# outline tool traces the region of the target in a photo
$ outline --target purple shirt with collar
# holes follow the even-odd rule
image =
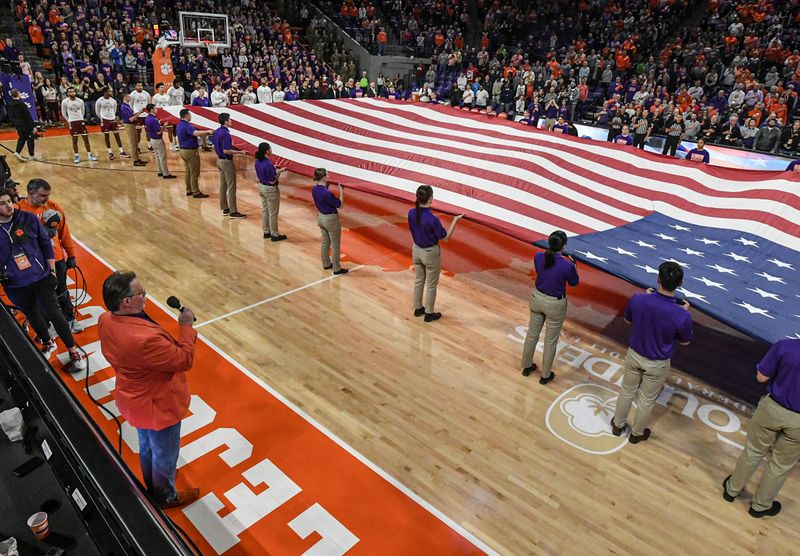
[[[259,183],[266,185],[276,185],[277,175],[276,169],[273,163],[269,158],[266,157],[262,160],[256,160],[255,165],[255,170]]]
[[[149,139],[162,139],[162,130],[157,117],[149,113],[145,119],[145,127],[147,131],[147,135]]]
[[[337,209],[341,206],[341,202],[333,193],[329,191],[328,187],[323,185],[315,185],[312,189],[312,196],[315,204],[318,210],[321,214],[334,214],[339,213]]]
[[[759,373],[770,378],[767,388],[771,397],[782,406],[796,412],[800,412],[800,339],[783,339],[773,345],[765,356],[756,366]]]
[[[640,293],[633,296],[628,303],[624,316],[625,320],[632,323],[632,332],[629,342],[629,346],[640,355],[651,360],[663,360],[670,359],[674,351],[676,341],[686,343],[692,340],[692,324],[691,315],[677,303],[675,298],[655,292],[653,293]]]
[[[180,148],[196,150],[198,147],[198,143],[197,138],[194,134],[196,130],[192,124],[184,119],[178,122],[176,129],[176,133]]]
[[[123,102],[120,106],[120,113],[121,119],[124,124],[128,124],[133,123],[130,121],[134,113],[132,109],[128,104]]]
[[[434,215],[428,206],[418,209],[411,209],[408,214],[408,221],[413,241],[419,248],[428,248],[439,244],[438,242],[446,237],[447,233],[439,218]],[[417,223],[416,214],[419,209],[419,223]]]
[[[536,273],[536,288],[541,292],[549,296],[558,297],[565,295],[567,282],[573,287],[580,283],[575,264],[570,261],[559,253],[554,253],[555,263],[550,267],[545,268],[545,252],[540,252],[535,255],[534,261],[534,265]]]
[[[230,132],[224,125],[215,130],[212,136],[212,140],[216,154],[219,159],[230,160],[233,158],[231,154],[225,154],[223,150],[233,150],[232,140]]]
[[[208,96],[202,97],[198,95],[192,102],[193,107],[194,106],[209,107],[211,106],[210,98]]]

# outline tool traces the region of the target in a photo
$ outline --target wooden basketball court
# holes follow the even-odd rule
[[[262,240],[259,200],[251,157],[237,158],[239,210],[249,218],[231,221],[220,214],[214,153],[202,153],[201,189],[212,197],[203,200],[185,197],[182,164],[176,152],[169,152],[169,167],[179,180],[159,180],[153,155],[147,168],[133,168],[129,161],[107,161],[101,135],[90,135],[100,162],[73,164],[69,137],[44,138],[36,146],[47,162],[20,163],[9,157],[16,182],[42,176],[53,185],[53,198],[65,209],[72,233],[114,267],[136,270],[149,296],[162,302],[172,294],[196,312],[200,331],[223,350],[367,458],[497,552],[504,554],[796,554],[800,545],[800,477],[795,469],[779,496],[784,511],[776,518],[753,519],[746,513],[760,470],[735,504],[722,500],[720,483],[732,470],[745,438],[749,409],[676,369],[667,389],[654,412],[653,439],[641,445],[587,440],[569,407],[586,403],[597,415],[609,411],[603,403],[615,398],[625,346],[625,325],[616,313],[635,289],[587,267],[579,267],[582,283],[573,293],[552,383],[540,387],[537,374],[523,378],[518,366],[528,315],[533,248],[471,222],[461,221],[452,240],[443,246],[443,274],[436,306],[443,320],[427,324],[412,316],[411,295],[413,284],[405,204],[348,190],[343,214],[343,265],[352,272],[336,278],[320,268],[319,238],[309,179],[291,174],[282,184],[281,230],[290,240],[277,243]]]

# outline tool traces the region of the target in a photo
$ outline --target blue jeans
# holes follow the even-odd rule
[[[160,504],[174,500],[177,496],[175,485],[176,466],[180,448],[180,438],[181,422],[158,431],[147,429],[137,429],[140,454],[140,463],[145,484],[148,491],[152,493]]]

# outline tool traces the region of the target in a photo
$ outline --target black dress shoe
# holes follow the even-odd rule
[[[535,372],[537,368],[537,367],[536,363],[522,370],[522,375],[526,377],[530,375],[531,373]]]
[[[177,177],[177,176],[170,174],[168,174],[163,176],[163,179],[176,179]]]
[[[333,272],[334,275],[342,275],[347,273],[350,271],[347,269],[341,268],[340,270],[336,271]]]
[[[271,234],[271,233],[266,232],[263,234],[263,238],[266,239],[270,239],[272,237]]]
[[[734,502],[736,496],[733,496],[728,493],[727,488],[727,484],[730,479],[731,479],[732,475],[728,475],[724,480],[722,484],[723,488],[723,498],[728,502]]]
[[[156,174],[159,176],[157,177],[163,178],[163,174],[161,173]]]
[[[328,270],[332,269],[332,265],[327,265],[329,266],[323,266],[323,270]]]
[[[424,307],[420,307],[420,308],[414,310],[414,316],[417,317],[421,316],[425,314],[425,309]]]
[[[193,193],[192,192],[188,192],[187,191],[186,196],[189,197],[193,196]]]
[[[280,241],[286,240],[288,236],[280,234],[276,236],[272,236],[271,241],[275,242]]]
[[[748,512],[751,516],[755,518],[761,518],[765,516],[774,516],[781,512],[782,507],[781,503],[777,501],[773,501],[771,508],[762,511],[754,510],[751,505]]]
[[[542,376],[539,380],[540,385],[545,385],[552,381],[555,377],[555,373],[551,371],[551,374],[547,377]]]
[[[435,312],[433,313],[425,313],[424,320],[426,322],[430,322],[438,320],[443,316],[440,312]]]
[[[230,212],[228,216],[232,219],[243,219],[247,216],[243,214],[238,212]]]
[[[610,422],[611,430],[613,435],[618,437],[621,436],[621,435],[625,428],[625,426],[620,427],[615,424],[613,418],[612,418]]]
[[[230,209],[223,209],[222,213],[224,217],[230,214]]]
[[[146,163],[143,161],[139,160],[133,162],[133,165],[139,167],[146,166]]]
[[[632,444],[638,444],[639,442],[643,442],[649,439],[651,432],[650,428],[645,428],[642,434],[638,436],[631,434],[628,441]]]
[[[195,198],[208,198],[209,196],[209,195],[202,193],[197,193],[193,194],[194,199]]]

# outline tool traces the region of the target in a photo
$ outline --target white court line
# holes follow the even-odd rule
[[[213,350],[270,394],[276,398],[302,418],[351,455],[445,524],[479,549],[489,556],[498,556],[498,553],[469,531],[432,505],[405,485],[364,456],[264,381],[231,357],[202,334],[198,334],[198,338],[205,343]],[[82,246],[86,251],[111,270],[116,269],[85,244],[73,236],[75,242]],[[155,299],[149,299],[152,303],[160,308],[173,320],[178,320],[175,314]],[[389,255],[380,257],[371,262],[394,256],[400,252],[395,252]]]
[[[299,287],[260,301],[195,325],[194,328],[196,329],[220,320],[246,311],[259,306],[279,299],[292,294],[314,286],[342,275],[332,275],[304,285]],[[378,262],[384,259],[393,257],[400,252],[396,251],[387,255],[383,255],[358,266],[351,268],[348,273]]]
[[[296,288],[257,302],[211,319],[207,321],[197,324],[193,327],[196,329],[212,323],[238,314],[267,303],[280,299],[284,297],[336,278],[344,275],[332,275]],[[349,273],[364,267],[366,265],[359,265],[349,270]]]

